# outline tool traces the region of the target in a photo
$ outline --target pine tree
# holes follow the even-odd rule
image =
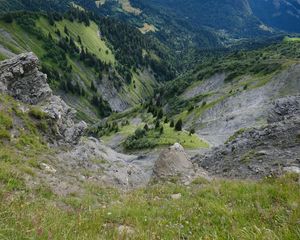
[[[155,129],[158,129],[160,127],[160,123],[161,122],[157,121],[156,120]]]
[[[13,18],[11,14],[12,13],[8,13],[3,16],[3,20],[7,23],[12,23],[13,22]]]
[[[164,130],[164,129],[163,125],[160,129],[160,134],[163,134]]]
[[[190,131],[189,135],[191,136],[191,135],[195,134],[195,129],[193,127]]]
[[[176,124],[175,126],[175,130],[178,131],[182,131],[182,126],[183,124],[181,119],[179,119]]]
[[[171,128],[173,128],[175,124],[174,125],[174,120],[171,120],[170,125]]]
[[[64,27],[64,31],[66,35],[69,35],[69,31],[66,25]]]
[[[94,81],[91,81],[91,90],[95,92],[97,92],[97,89],[94,83]]]
[[[149,126],[146,124],[145,123],[144,129],[147,131],[149,131]]]
[[[163,117],[163,112],[161,108],[158,112],[157,117],[157,119],[162,119]]]

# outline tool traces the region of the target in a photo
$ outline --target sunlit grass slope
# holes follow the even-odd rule
[[[61,34],[65,37],[64,28],[66,26],[74,40],[78,43],[78,36],[80,36],[83,46],[87,48],[91,52],[95,54],[99,59],[108,63],[114,63],[115,61],[114,55],[107,45],[104,40],[101,39],[101,33],[99,27],[94,22],[90,22],[90,26],[86,26],[82,23],[76,21],[72,22],[65,19],[61,21],[55,23],[56,27],[50,25],[46,19],[41,17],[37,22],[37,26],[41,28],[46,34],[50,32],[54,38],[56,36],[55,32],[56,28],[60,30]]]

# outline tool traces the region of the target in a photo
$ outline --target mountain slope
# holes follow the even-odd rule
[[[25,51],[33,51],[41,58],[43,70],[48,74],[51,87],[64,97],[66,101],[79,110],[79,115],[94,121],[97,115],[106,116],[112,111],[119,111],[138,104],[148,97],[152,95],[154,86],[159,82],[173,75],[172,70],[168,69],[168,64],[160,58],[166,56],[157,44],[148,39],[136,30],[109,19],[103,19],[100,29],[95,21],[89,20],[88,16],[77,10],[72,10],[64,17],[59,14],[49,15],[26,13],[17,13],[13,15],[5,15],[0,24],[1,28],[0,43],[0,57],[3,59]],[[169,71],[170,76],[164,75],[165,70]],[[121,38],[128,39],[120,43]]]
[[[277,44],[264,48],[253,51],[245,51],[237,52],[220,59],[214,58],[189,73],[180,77],[173,81],[166,84],[163,91],[166,99],[165,111],[169,117],[174,115],[176,120],[182,119],[186,129],[195,129],[198,134],[213,145],[218,145],[223,143],[238,130],[264,124],[273,100],[286,96],[293,95],[299,95],[300,91],[299,78],[299,65],[300,61],[299,48],[299,41],[284,40],[281,44]]]

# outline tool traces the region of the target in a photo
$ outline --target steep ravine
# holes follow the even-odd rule
[[[299,96],[284,98],[273,103],[268,112],[269,123],[260,128],[246,130],[232,137],[228,143],[217,148],[213,148],[206,153],[199,154],[191,159],[189,155],[195,155],[199,150],[192,151],[187,154],[179,143],[165,150],[161,154],[131,155],[119,153],[106,146],[98,139],[85,135],[84,131],[87,126],[85,122],[77,123],[74,119],[75,111],[71,108],[60,98],[54,95],[46,82],[47,76],[38,70],[38,60],[36,56],[30,53],[20,55],[0,63],[0,88],[1,96],[10,95],[17,101],[15,112],[22,111],[35,116],[36,121],[47,118],[49,125],[42,127],[51,131],[40,132],[39,138],[47,145],[46,149],[35,156],[40,167],[35,169],[35,174],[31,177],[27,177],[27,185],[33,186],[40,182],[46,182],[56,194],[64,196],[75,192],[79,194],[84,192],[85,183],[93,183],[102,186],[111,186],[126,190],[147,185],[150,181],[174,179],[180,180],[187,185],[199,176],[209,179],[213,177],[248,178],[259,178],[273,174],[281,174],[286,171],[300,172],[300,147],[299,138],[300,124],[299,120],[300,108]],[[10,141],[1,143],[14,149],[14,142],[22,130],[16,118],[9,128]],[[0,110],[6,106],[0,103]]]

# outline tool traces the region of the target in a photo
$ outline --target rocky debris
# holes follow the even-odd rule
[[[271,110],[268,117],[268,121],[269,123],[282,121],[283,120],[287,118],[290,118],[296,115],[300,115],[300,96],[291,96],[289,97],[283,98],[276,100],[273,104],[274,106]]]
[[[53,121],[53,126],[55,126],[55,136],[47,136],[55,145],[70,144],[76,144],[82,135],[87,126],[85,122],[75,123],[74,120],[76,111],[68,106],[60,97],[54,95],[47,82],[47,76],[38,70],[39,62],[37,57],[32,53],[23,53],[13,58],[0,62],[0,92],[8,94],[12,96],[16,99],[26,104],[36,105],[50,117]]]
[[[192,163],[189,157],[185,152],[183,147],[179,143],[175,143],[175,144],[167,149],[163,150],[160,154],[154,165],[153,174],[152,178],[156,180],[169,180],[175,178],[177,178],[185,182],[189,181],[195,177],[196,172]]]
[[[171,195],[171,199],[176,200],[180,199],[182,197],[181,193],[177,193],[179,194],[173,194]]]
[[[273,122],[259,128],[254,128],[241,131],[237,134],[227,144],[214,148],[209,152],[203,155],[199,155],[193,158],[193,161],[213,175],[236,178],[252,178],[256,179],[271,175],[279,175],[289,170],[294,170],[300,168],[300,115],[296,108],[291,108],[299,97],[289,97],[276,101],[271,112],[270,118]]]
[[[133,235],[134,235],[135,232],[133,228],[129,226],[121,225],[118,228],[118,234],[123,237],[125,236],[129,237]]]
[[[17,99],[25,103],[32,104],[36,104],[44,100],[52,95],[52,91],[47,83],[47,76],[38,70],[38,58],[32,53],[25,53],[17,56],[13,58],[0,62],[0,92],[7,93]]]
[[[75,144],[77,143],[87,127],[87,124],[83,121],[74,124],[74,120],[76,112],[73,108],[71,108],[59,97],[54,95],[49,98],[42,104],[41,108],[56,124],[56,131],[57,143],[60,145],[66,143],[71,144]]]
[[[81,139],[78,145],[66,152],[60,153],[57,157],[58,161],[64,164],[65,171],[75,172],[84,178],[108,185],[124,189],[129,188],[142,186],[146,184],[149,180],[138,166],[130,163],[137,156],[118,153],[103,144],[97,139],[91,137],[86,139]],[[84,174],[79,172],[85,170]]]
[[[284,172],[289,173],[293,173],[300,174],[300,167],[292,166],[290,167],[284,167],[283,170]]]
[[[55,174],[57,171],[56,169],[55,169],[51,166],[47,164],[43,163],[41,163],[41,167],[47,172]]]

